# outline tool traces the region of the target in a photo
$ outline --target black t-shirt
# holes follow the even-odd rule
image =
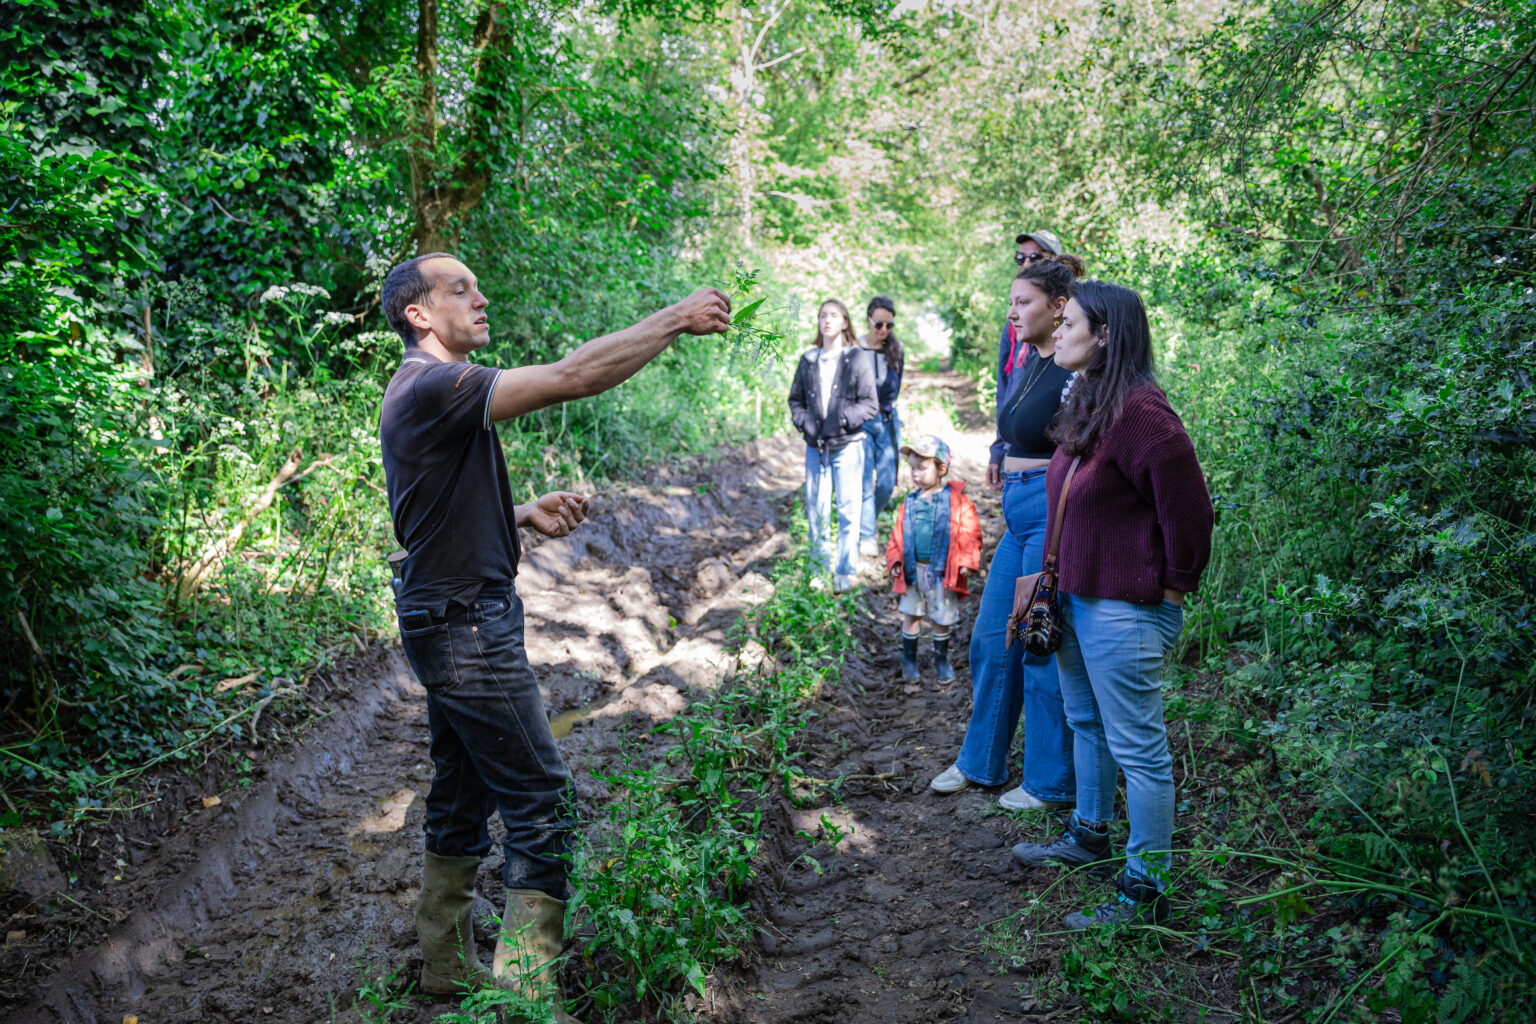
[[[1047,437],[1047,432],[1076,373],[1056,366],[1053,356],[1042,356],[1032,348],[1023,368],[1015,369],[1011,377],[1017,382],[1015,390],[1000,403],[997,422],[999,435],[1007,444],[1007,456],[1035,459],[1050,459],[1058,446]]]
[[[387,386],[382,404],[380,436],[388,499],[396,539],[409,554],[400,568],[401,585],[395,598],[399,609],[424,609],[441,616],[451,600],[467,606],[487,583],[512,581],[521,553],[507,469],[500,443],[489,417],[491,397],[501,370],[477,364],[442,361],[427,353],[411,349]]]

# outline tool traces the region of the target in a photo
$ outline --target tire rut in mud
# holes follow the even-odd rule
[[[1025,877],[1013,867],[1008,847],[1025,837],[1026,825],[997,809],[998,789],[970,788],[946,797],[929,791],[928,782],[954,761],[972,708],[967,648],[982,585],[975,580],[951,647],[958,678],[942,685],[934,678],[931,643],[922,641],[922,681],[901,681],[898,601],[873,565],[866,563],[864,609],[854,627],[857,645],[805,738],[802,768],[813,779],[853,779],[802,808],[781,799],[767,821],[766,856],[754,893],[754,916],[763,929],[756,967],[722,986],[708,1019],[723,1024],[991,1021],[1020,1017],[1019,974],[1004,974],[981,946],[983,926],[1017,911]],[[974,392],[965,382],[947,375],[914,375],[909,402],[922,412],[909,416],[905,437],[931,431],[945,435],[955,453],[954,475],[967,481],[987,535],[982,562],[987,567],[1001,527],[997,497],[983,487],[991,425],[975,414]],[[850,834],[830,853],[825,842],[814,845],[802,834],[824,835],[823,820]],[[1038,838],[1046,826],[1044,815],[1031,815],[1027,838]],[[1017,786],[1019,750],[1008,759]]]
[[[190,1021],[265,1020],[298,1024],[344,1018],[363,980],[413,976],[419,965],[412,914],[420,875],[422,799],[431,781],[423,694],[393,644],[357,675],[348,698],[289,751],[273,759],[253,786],[224,793],[220,806],[192,816],[124,875],[123,918],[102,933],[60,942],[59,964],[31,995],[8,1008],[7,1020],[47,1022]],[[682,709],[690,686],[713,684],[728,667],[724,646],[742,610],[772,591],[758,564],[782,548],[781,505],[800,483],[798,444],[781,438],[748,445],[681,468],[662,466],[646,484],[617,489],[598,498],[590,522],[571,536],[532,547],[517,583],[526,606],[529,650],[549,711],[574,727],[560,743],[585,805],[607,795],[593,776],[618,761],[622,739]],[[480,890],[495,904],[501,899],[499,847],[481,867]],[[449,1006],[418,1005],[390,1019],[427,1021]]]

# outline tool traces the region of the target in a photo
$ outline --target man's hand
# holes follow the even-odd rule
[[[987,468],[986,477],[986,484],[988,488],[994,491],[1001,491],[1003,484],[1002,479],[1001,464],[997,463],[989,463]]]
[[[538,498],[535,502],[515,507],[518,526],[528,526],[547,537],[561,537],[567,535],[586,518],[590,500],[580,495],[569,492],[550,492]]]
[[[717,288],[708,287],[700,289],[674,305],[673,309],[682,319],[682,333],[699,336],[723,333],[731,326],[730,312],[731,308],[730,299]]]

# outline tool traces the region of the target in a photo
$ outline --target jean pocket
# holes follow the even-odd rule
[[[434,693],[446,692],[458,683],[459,679],[451,641],[449,624],[441,623],[414,630],[402,630],[401,639],[408,661],[421,684]]]
[[[500,619],[508,614],[511,610],[511,601],[509,597],[501,596],[486,596],[482,595],[474,603],[466,617],[469,622],[476,625],[484,625]]]
[[[1182,632],[1184,623],[1184,609],[1181,604],[1165,599],[1159,609],[1158,622],[1162,637],[1165,655],[1173,650]]]

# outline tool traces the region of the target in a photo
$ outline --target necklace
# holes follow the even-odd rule
[[[1027,396],[1033,387],[1044,375],[1048,363],[1054,365],[1054,353],[1049,356],[1038,356],[1038,362],[1033,372],[1020,390],[1018,396],[1008,410],[1009,414],[1013,413]]]

